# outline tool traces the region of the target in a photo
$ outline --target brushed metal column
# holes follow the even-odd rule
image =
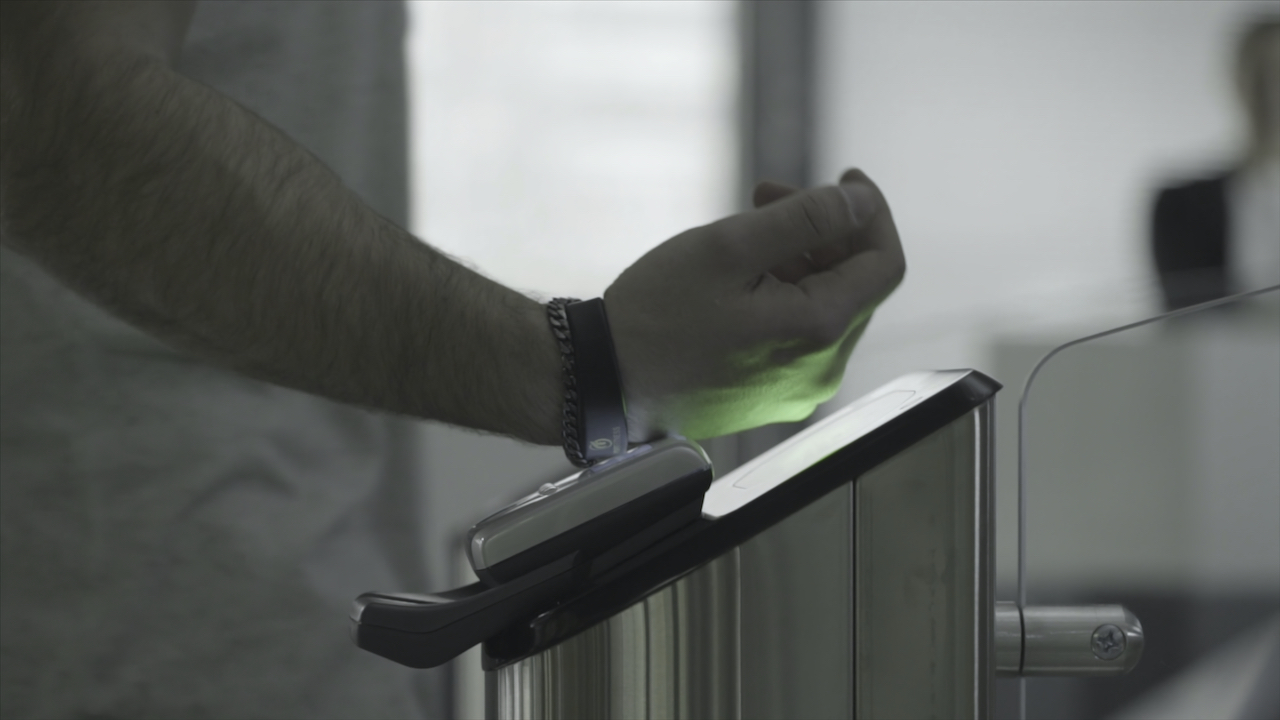
[[[739,718],[738,558],[735,550],[691,573],[583,633],[534,656],[486,674],[487,716],[506,720],[670,718],[674,719]]]
[[[860,478],[856,485],[856,662],[855,678],[858,718],[935,718],[953,720],[990,717],[994,671],[993,624],[994,615],[993,562],[992,403],[986,405],[928,437]]]
[[[538,654],[486,674],[489,717],[510,720],[565,718],[941,718],[959,720],[989,718],[993,675],[991,408],[990,402],[937,431],[859,478],[843,485],[749,541],[588,630]]]
[[[742,719],[853,718],[854,632],[853,483],[846,483],[740,547],[740,586]]]

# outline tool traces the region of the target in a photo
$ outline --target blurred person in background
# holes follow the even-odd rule
[[[8,2],[0,3],[0,212],[0,715],[6,718],[431,717],[444,709],[423,675],[359,651],[349,642],[346,613],[354,596],[371,588],[430,589],[418,517],[423,479],[418,419],[433,419],[544,444],[560,444],[563,385],[559,355],[542,304],[474,273],[407,233],[403,5],[390,2]],[[900,282],[905,266],[891,215],[874,184],[853,170],[838,185],[803,191],[764,182],[755,191],[757,209],[687,231],[656,247],[619,276],[605,293],[633,442],[669,432],[708,437],[807,415],[838,388],[848,357],[876,306]]]
[[[1248,146],[1233,168],[1208,178],[1168,187],[1159,192],[1154,208],[1152,245],[1166,309],[1174,309],[1280,283],[1280,16],[1269,16],[1251,23],[1240,36],[1236,51],[1235,80],[1248,122]]]

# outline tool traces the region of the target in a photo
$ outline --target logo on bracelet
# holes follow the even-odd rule
[[[591,441],[590,445],[594,449],[601,450],[609,448],[613,446],[613,442],[609,439],[605,438],[601,438]]]

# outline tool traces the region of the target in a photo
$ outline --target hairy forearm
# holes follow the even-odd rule
[[[536,442],[557,443],[558,383],[556,350],[537,303],[460,266],[369,209],[328,168],[278,130],[224,96],[177,73],[154,57],[105,53],[62,59],[56,67],[26,68],[7,59],[4,67],[2,196],[5,243],[30,256],[74,289],[155,335],[237,369],[271,381],[346,402],[509,434]]]

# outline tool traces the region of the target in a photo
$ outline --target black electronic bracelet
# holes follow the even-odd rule
[[[620,374],[603,301],[599,298],[584,301],[568,298],[558,298],[547,304],[548,319],[560,350],[565,387],[565,398],[562,419],[562,434],[566,456],[575,466],[584,467],[624,452],[627,448],[627,432]]]

